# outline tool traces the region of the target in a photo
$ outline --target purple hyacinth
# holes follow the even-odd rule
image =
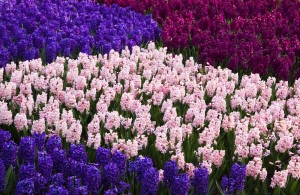
[[[41,173],[45,178],[49,178],[52,174],[53,166],[53,162],[51,156],[49,155],[45,152],[39,152],[38,155],[38,169],[39,173]]]
[[[236,163],[232,166],[231,171],[231,172],[229,180],[230,191],[236,191],[234,190],[241,191],[244,189],[244,185],[246,177],[246,166],[244,165],[240,165],[237,163]]]
[[[62,142],[60,137],[56,135],[55,135],[51,137],[50,137],[47,142],[46,145],[46,149],[49,154],[53,154],[52,153],[56,148],[58,149],[62,149]]]
[[[0,154],[0,158],[2,159],[5,166],[6,167],[10,166],[11,165],[16,166],[17,159],[18,147],[13,141],[10,140],[4,144],[2,148],[2,150]]]
[[[68,153],[68,157],[76,161],[86,163],[87,161],[87,155],[84,149],[84,146],[82,144],[78,145],[76,145],[72,144],[70,148]]]
[[[49,188],[49,190],[47,194],[48,195],[67,195],[69,194],[68,190],[64,187],[63,186],[51,185]]]
[[[118,194],[121,194],[125,192],[125,191],[130,189],[130,184],[126,182],[120,181],[117,187],[118,190]]]
[[[109,164],[109,163],[111,159],[111,154],[110,149],[105,148],[101,147],[99,147],[96,152],[96,161],[99,165],[103,167],[108,164]]]
[[[147,157],[143,158],[138,157],[135,161],[129,163],[129,169],[128,167],[129,172],[137,172],[137,180],[140,181],[142,179],[144,174],[146,170],[154,166],[153,165],[152,159]]]
[[[33,163],[34,162],[35,154],[35,142],[33,138],[28,136],[24,137],[22,137],[20,143],[19,154],[21,159],[25,162]]]
[[[70,159],[68,159],[68,162],[67,160],[64,168],[64,174],[67,175],[72,176],[76,176],[80,178],[84,178],[85,177],[85,173],[86,165],[85,163],[80,162]]]
[[[112,162],[116,164],[119,170],[120,176],[124,175],[126,171],[126,158],[125,154],[121,153],[123,152],[117,151],[113,154],[112,161]]]
[[[119,173],[118,166],[114,163],[110,163],[104,167],[103,172],[103,179],[102,177],[104,188],[106,189],[110,188],[111,185],[114,186],[118,183],[119,177],[118,178]]]
[[[17,184],[16,189],[16,195],[25,195],[23,194],[32,195],[34,194],[35,185],[34,187],[34,180],[32,179],[26,179],[21,181]]]
[[[169,161],[165,163],[164,168],[164,181],[166,185],[170,185],[171,186],[175,178],[178,174],[178,169],[177,165],[175,161]]]
[[[62,173],[55,173],[57,174],[53,174],[48,180],[48,182],[52,185],[59,186],[63,186],[65,182],[64,177]]]
[[[222,177],[221,185],[223,190],[226,194],[230,194],[235,192],[237,191],[241,191],[245,188],[244,187],[246,176],[246,166],[244,165],[239,165],[238,163],[234,163],[231,169],[230,177],[229,178],[225,176]]]
[[[144,174],[142,180],[141,194],[146,195],[155,195],[157,192],[159,181],[159,174],[157,170],[155,168],[151,167],[152,168],[147,169]]]
[[[34,179],[35,190],[36,194],[45,194],[47,189],[47,182],[48,182],[46,178],[44,177],[39,173],[37,173]]]
[[[57,171],[62,172],[64,170],[64,166],[67,160],[66,153],[66,151],[61,149],[55,148],[50,155],[51,155],[53,163],[53,168]]]
[[[110,189],[106,191],[105,191],[104,195],[117,195],[117,190],[115,189]]]
[[[1,158],[0,160],[0,192],[2,192],[5,188],[6,185],[5,182],[6,169],[4,164]]]
[[[40,134],[34,133],[33,135],[35,142],[35,144],[39,151],[43,151],[44,150],[44,146],[46,137],[46,135],[44,132]]]
[[[4,143],[10,140],[11,136],[11,133],[7,131],[0,129],[0,150],[1,152],[1,148]]]
[[[35,165],[33,164],[22,164],[20,167],[18,178],[19,181],[26,179],[30,179],[35,177],[36,174],[35,169]]]
[[[176,177],[175,178],[171,186],[171,188],[172,194],[181,195],[188,195],[190,187],[190,182],[189,177],[185,174],[181,174]]]
[[[207,194],[208,191],[209,177],[207,169],[201,166],[201,163],[198,168],[195,170],[194,174],[193,185],[195,193],[200,195],[201,194]]]
[[[95,166],[89,165],[87,165],[85,171],[85,177],[84,181],[86,186],[88,187],[88,191],[91,192],[98,192],[100,188],[101,177],[99,169],[98,170]]]
[[[81,186],[81,179],[80,179],[75,176],[72,176],[67,179],[67,183],[66,185],[68,190],[70,194],[75,195],[87,195],[88,193],[88,191],[87,186]]]

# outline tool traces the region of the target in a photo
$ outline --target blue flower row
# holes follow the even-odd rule
[[[154,168],[153,161],[147,157],[138,157],[136,160],[127,162],[126,157],[122,152],[115,151],[112,155],[110,149],[99,147],[95,153],[95,162],[91,163],[83,145],[71,145],[68,150],[63,149],[61,138],[56,135],[46,139],[45,133],[22,137],[20,141],[19,146],[11,140],[11,134],[6,131],[0,130],[0,192],[14,193],[14,189],[7,189],[8,183],[16,183],[15,190],[16,194],[85,194],[99,194],[99,192],[106,194],[128,194],[136,192],[135,186],[140,185],[139,194],[157,194],[160,183],[158,170]],[[179,170],[175,161],[169,161],[165,163],[163,173],[162,182],[164,186],[164,190],[169,189],[174,194],[181,195],[185,195],[192,191],[195,194],[208,194],[209,179],[208,170],[200,165],[196,169],[192,180],[184,173],[179,174]],[[228,194],[243,190],[245,180],[246,172],[245,166],[234,164],[229,178],[223,177],[222,184],[223,190]],[[15,177],[8,177],[9,169],[14,170],[18,175]],[[5,181],[5,177],[11,180]],[[14,181],[10,178],[16,178]]]
[[[41,57],[48,62],[52,62],[57,55],[66,56],[76,55],[80,52],[90,54],[107,53],[112,49],[119,51],[126,46],[130,48],[135,45],[140,45],[149,41],[153,41],[159,38],[161,31],[156,22],[152,19],[150,15],[144,16],[127,8],[121,8],[116,5],[109,7],[102,5],[98,5],[92,2],[87,1],[59,0],[21,0],[16,3],[8,1],[0,3],[0,67],[4,67],[9,61],[29,60]]]

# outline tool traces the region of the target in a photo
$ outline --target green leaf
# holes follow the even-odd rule
[[[218,181],[216,181],[216,185],[221,195],[225,195],[225,194],[221,188]]]
[[[298,184],[298,180],[297,180],[295,181],[294,181],[290,189],[290,193],[293,194],[295,193],[295,190]]]

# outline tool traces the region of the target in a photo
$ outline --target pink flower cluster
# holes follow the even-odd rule
[[[134,46],[131,53],[127,48],[120,53],[112,51],[107,55],[91,56],[81,53],[77,59],[60,58],[44,67],[41,60],[36,60],[21,62],[18,66],[13,63],[7,65],[5,70],[0,69],[0,125],[14,125],[18,131],[27,130],[40,133],[45,131],[49,134],[61,134],[69,143],[78,143],[83,141],[90,147],[97,148],[101,145],[109,146],[114,150],[122,150],[128,158],[140,155],[139,151],[148,146],[149,136],[155,136],[155,148],[162,154],[170,154],[172,159],[177,161],[179,168],[188,170],[189,177],[193,177],[193,165],[186,161],[184,143],[190,138],[197,135],[198,141],[196,150],[192,151],[210,174],[214,168],[220,168],[229,149],[223,147],[225,137],[231,133],[234,137],[232,144],[235,153],[226,160],[242,161],[247,163],[247,176],[265,180],[268,173],[263,159],[269,157],[271,150],[279,154],[288,153],[290,157],[284,161],[287,167],[281,167],[281,171],[275,172],[271,186],[277,186],[284,187],[288,174],[295,178],[300,178],[299,163],[299,155],[295,151],[299,150],[300,129],[300,80],[295,81],[294,86],[289,87],[286,81],[276,83],[273,77],[264,82],[257,73],[241,77],[229,70],[196,64],[192,58],[183,63],[182,55],[167,54],[167,48],[155,49],[154,43],[150,43],[147,49]]]

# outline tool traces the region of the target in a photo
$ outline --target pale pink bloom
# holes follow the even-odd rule
[[[118,112],[116,111],[112,111],[114,112],[107,112],[107,116],[105,125],[104,127],[109,130],[114,129],[112,128],[116,129],[120,127],[120,117]]]
[[[14,124],[17,130],[20,131],[21,131],[28,128],[28,123],[27,119],[26,114],[23,114],[17,113],[14,119]]]
[[[256,144],[252,143],[250,147],[250,150],[249,155],[252,157],[259,157],[261,158],[263,154],[263,148],[261,144],[254,145]]]
[[[8,111],[7,103],[1,102],[0,100],[0,124],[7,125],[11,125],[13,122],[13,118],[12,113],[9,109]]]
[[[265,180],[267,176],[267,172],[266,168],[263,168],[261,171],[260,176],[260,180],[265,181]]]
[[[246,175],[249,176],[253,177],[255,180],[257,177],[261,172],[262,166],[262,162],[261,158],[255,157],[251,162],[250,160],[246,166]]]
[[[81,76],[76,76],[78,77],[75,77],[74,81],[75,89],[78,90],[84,90],[84,89],[87,85],[87,81],[85,77]]]
[[[75,143],[79,144],[80,142],[81,135],[82,131],[82,126],[80,122],[81,121],[77,121],[73,123],[72,123],[66,135],[66,141],[70,143]]]
[[[216,165],[216,167],[220,167],[222,165],[223,159],[225,155],[225,150],[214,150],[211,155],[210,158],[210,162],[211,160],[212,164]]]
[[[32,92],[31,88],[31,84],[29,83],[25,84],[21,83],[20,86],[20,93],[26,96],[30,95]]]
[[[96,134],[94,133],[99,133],[100,131],[100,122],[99,117],[95,116],[94,116],[93,120],[88,124],[88,132],[91,133]]]
[[[293,135],[289,133],[290,134],[285,135],[281,135],[280,138],[280,139],[277,143],[275,147],[275,150],[280,152],[281,153],[285,153],[285,152],[293,147],[293,143],[294,139]]]
[[[77,79],[79,72],[78,74],[78,69],[76,68],[71,68],[73,69],[69,69],[66,76],[66,80],[68,84],[72,84],[74,81],[76,77]]]
[[[5,71],[6,74],[9,74],[15,71],[16,69],[16,64],[13,62],[6,64]]]
[[[100,147],[101,143],[101,137],[100,133],[92,134],[93,133],[88,133],[88,138],[87,143],[86,143],[88,147],[92,147],[92,146],[96,149]]]
[[[109,133],[105,133],[105,138],[104,136],[105,144],[111,144],[118,141],[118,137],[117,133],[116,133],[111,130],[110,131]]]
[[[72,110],[69,110],[63,109],[61,117],[62,120],[66,122],[68,126],[69,126],[76,121],[73,115],[73,114]]]
[[[300,156],[298,155],[294,155],[296,156],[292,156],[287,167],[287,169],[289,173],[293,178],[298,179],[300,178]]]
[[[285,188],[287,180],[288,172],[288,170],[276,171],[275,169],[275,172],[271,180],[271,185],[269,185],[273,188],[276,188],[274,187],[279,186],[281,188]]]
[[[89,112],[90,106],[90,102],[83,98],[77,103],[76,108],[80,113],[83,113],[85,110],[88,114]]]
[[[4,73],[4,69],[2,68],[0,68],[0,83],[4,82],[3,81]]]
[[[21,86],[20,85],[22,81],[23,74],[22,71],[18,70],[17,70],[13,72],[12,73],[10,80],[12,82],[16,83],[17,86]]]
[[[33,121],[32,128],[31,132],[34,133],[34,132],[38,134],[45,132],[45,120],[43,117],[42,119],[36,120]]]
[[[49,85],[50,89],[50,92],[54,94],[58,94],[57,93],[63,90],[63,80],[61,78],[55,77],[57,78],[51,78],[50,81]]]
[[[68,132],[68,126],[67,122],[63,119],[62,120],[56,121],[55,124],[55,130],[57,133],[58,135],[61,131],[62,136],[65,137],[66,137],[66,136]]]
[[[92,90],[87,90],[85,95],[86,97],[84,98],[88,101],[92,100],[95,101],[96,100],[96,96],[97,92],[96,89],[90,89]]]
[[[64,100],[67,107],[70,108],[75,108],[77,104],[75,95],[71,92],[67,92],[65,95],[65,100]]]
[[[160,151],[163,155],[164,154],[168,151],[169,145],[169,141],[168,143],[167,136],[165,134],[161,133],[158,134],[160,135],[157,135],[155,143],[155,146],[159,152]]]

